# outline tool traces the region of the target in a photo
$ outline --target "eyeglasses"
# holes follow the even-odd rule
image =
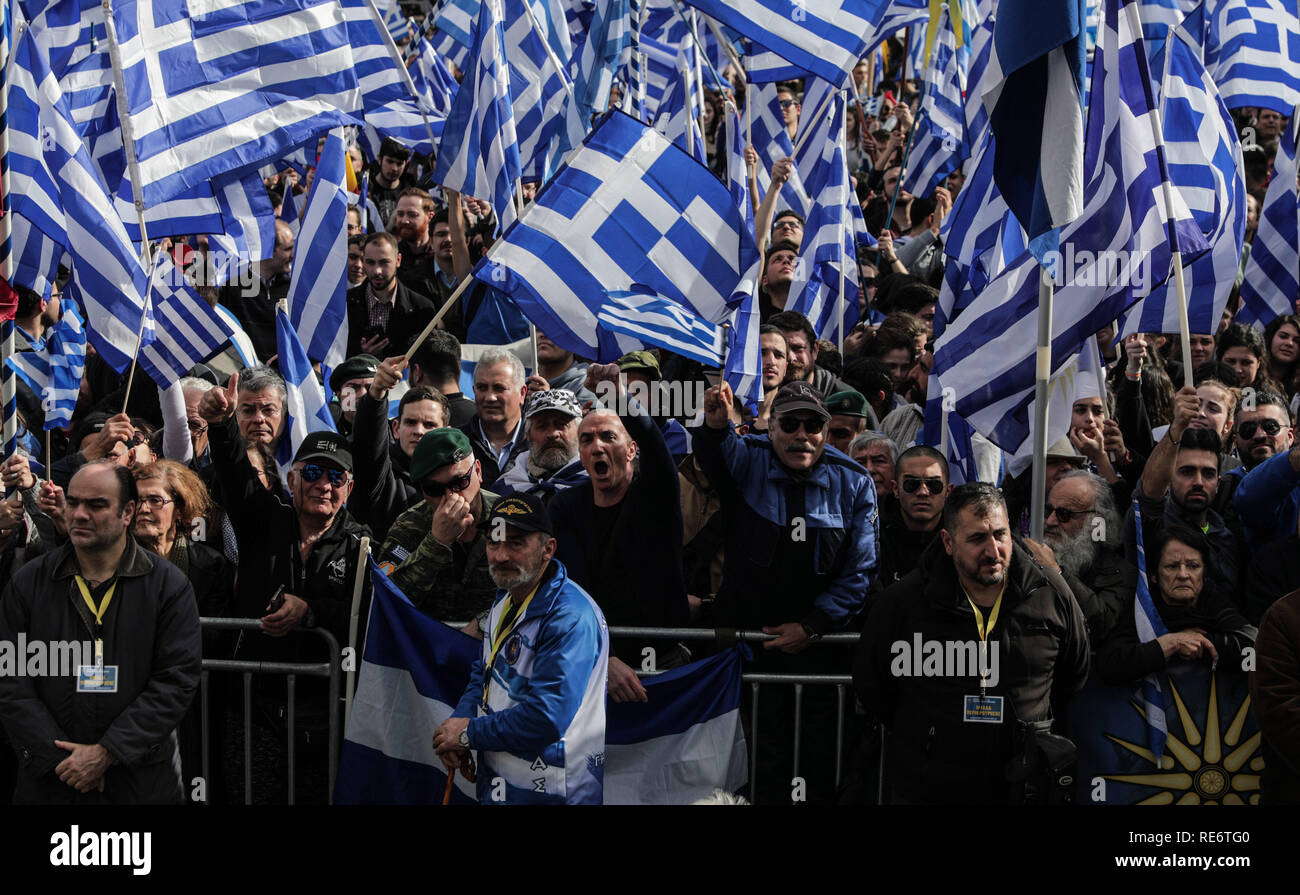
[[[1095,512],[1095,507],[1091,507],[1084,510],[1074,510],[1064,507],[1054,506],[1050,504],[1046,504],[1044,508],[1044,519],[1050,518],[1054,514],[1061,523],[1067,524],[1077,517]]]
[[[1265,434],[1269,437],[1277,436],[1283,426],[1278,421],[1270,419],[1265,419],[1258,421],[1250,421],[1240,424],[1238,428],[1238,436],[1244,439],[1250,439],[1254,438],[1258,429],[1262,428]]]
[[[778,424],[783,433],[794,434],[801,428],[808,434],[819,434],[827,422],[819,417],[792,417],[783,415],[779,420]]]
[[[797,104],[794,100],[780,100],[779,103],[781,108],[785,109]]]
[[[154,495],[140,497],[142,503],[147,504],[152,508],[157,509],[171,503],[176,502],[172,499]]]
[[[447,491],[460,492],[469,487],[473,474],[472,468],[471,471],[446,483],[441,483],[430,480],[426,480],[421,483],[421,488],[426,497],[441,498]]]
[[[344,470],[332,467],[326,467],[310,464],[301,468],[301,475],[304,481],[311,483],[318,481],[323,475],[327,475],[329,484],[336,486],[343,482],[347,474]]]
[[[783,229],[803,229],[803,224],[796,219],[791,217],[786,217],[774,224],[772,228],[775,231]]]
[[[902,483],[902,487],[904,492],[911,494],[919,491],[922,486],[926,488],[929,494],[934,495],[940,494],[944,487],[944,483],[941,477],[933,477],[921,478],[909,476],[904,476]]]
[[[128,450],[148,441],[148,436],[140,432],[135,432],[130,439],[125,442],[126,446]]]

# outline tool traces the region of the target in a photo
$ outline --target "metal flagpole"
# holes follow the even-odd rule
[[[420,112],[432,147],[437,150],[438,142],[433,133],[424,102],[416,89],[408,71],[401,53],[375,5],[374,0],[366,0],[373,20],[399,72],[403,82]],[[105,0],[106,8],[109,0]],[[525,9],[529,5],[524,3]]]
[[[142,181],[134,145],[133,125],[127,103],[121,57],[112,7],[111,0],[103,0],[102,6],[104,15],[120,123],[135,207],[137,214],[141,240],[141,259],[146,271],[146,285],[140,322],[127,379],[122,412],[126,412],[129,401],[145,326],[148,320],[154,270],[153,254],[150,250],[145,217],[145,205],[142,195]]]
[[[13,57],[13,46],[16,42],[18,22],[12,22],[10,41],[10,58],[6,60],[4,84],[0,92],[0,155],[4,156],[0,161],[3,171],[0,187],[0,200],[5,204],[0,218],[0,273],[9,281],[10,269],[12,218],[9,155],[9,132],[7,124],[8,94]],[[2,446],[0,453],[6,458],[14,453],[17,447],[17,424],[16,375],[5,361],[15,355],[15,321],[11,319],[0,322],[0,401],[3,405]]]
[[[845,248],[847,236],[846,213],[847,195],[846,200],[841,206],[839,217],[839,245],[841,253],[837,302],[839,306],[838,335],[838,348],[843,356],[847,315],[848,310],[845,292],[846,271],[851,258]],[[837,136],[842,162],[843,190],[847,194],[849,187],[849,176],[845,130],[847,118],[847,88],[842,114],[838,122],[838,132]],[[852,259],[856,262],[856,253]]]
[[[1046,463],[1049,386],[1052,364],[1051,336],[1052,332],[1052,306],[1054,290],[1053,280],[1046,268],[1040,267],[1040,273],[1034,419],[1034,425],[1031,434],[1033,445],[1031,484],[1031,538],[1041,541],[1043,537],[1044,521],[1044,508],[1046,500]]]

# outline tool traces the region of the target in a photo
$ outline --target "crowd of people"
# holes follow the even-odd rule
[[[805,316],[785,309],[805,221],[775,201],[792,161],[775,164],[766,196],[750,185],[764,261],[761,294],[762,404],[749,409],[697,362],[654,348],[597,364],[536,333],[536,370],[505,346],[529,335],[529,324],[503,295],[481,284],[467,288],[426,341],[413,342],[499,234],[489,206],[432,184],[430,162],[388,139],[368,166],[368,196],[348,216],[348,359],[328,378],[337,431],[311,433],[282,467],[287,391],[275,364],[275,311],[295,262],[293,233],[284,222],[251,287],[197,285],[239,321],[253,357],[231,376],[203,364],[167,390],[120,376],[91,351],[71,428],[4,460],[0,521],[0,638],[93,639],[100,669],[114,668],[116,695],[92,696],[95,681],[0,676],[7,797],[20,801],[175,801],[190,797],[205,719],[214,756],[206,797],[237,802],[241,702],[213,673],[206,714],[196,697],[201,658],[321,661],[324,647],[297,632],[320,628],[349,645],[352,596],[361,581],[363,632],[370,587],[360,543],[419,611],[483,639],[504,624],[498,594],[532,595],[541,581],[576,614],[585,591],[609,626],[740,629],[767,633],[746,669],[772,673],[853,675],[844,742],[836,742],[836,690],[810,687],[803,697],[800,768],[809,802],[866,797],[880,727],[889,733],[884,790],[891,803],[1027,801],[1026,786],[1005,771],[1034,738],[1060,734],[1066,706],[1091,674],[1124,685],[1187,660],[1245,674],[1243,654],[1256,649],[1254,713],[1263,732],[1265,801],[1300,800],[1300,750],[1294,706],[1300,692],[1300,449],[1293,432],[1300,391],[1300,306],[1259,330],[1233,322],[1235,289],[1217,332],[1194,333],[1185,359],[1176,334],[1096,335],[1106,367],[1105,394],[1073,403],[1068,435],[1048,450],[1044,538],[1030,538],[1030,471],[1009,477],[1000,449],[976,435],[978,480],[958,485],[940,446],[921,442],[943,247],[942,224],[963,184],[959,171],[927,197],[899,191],[900,166],[918,95],[917,81],[887,78],[867,88],[865,65],[855,75],[865,103],[848,119],[851,175],[877,248],[861,251],[862,321],[840,346],[821,340]],[[763,686],[759,707],[756,802],[790,802],[794,697],[788,687]],[[592,650],[607,651],[607,699],[642,702],[645,648],[659,673],[709,652],[699,644],[587,633]],[[936,676],[898,673],[896,645],[915,640],[999,645],[1002,672]],[[300,798],[325,798],[326,690],[307,683],[296,698]],[[1245,249],[1248,253],[1282,118],[1265,110],[1237,110],[1241,127],[1254,130],[1245,164],[1252,205]],[[287,703],[283,685],[257,685],[254,736],[260,771],[282,778]],[[37,347],[59,316],[59,299],[19,289],[19,350]],[[1144,640],[1133,612],[1142,556],[1153,601],[1168,634]],[[716,92],[704,107],[709,166],[722,172],[724,101]],[[489,532],[494,510],[514,497],[524,520],[509,554]],[[260,631],[199,633],[198,617],[260,618]],[[630,394],[638,383],[651,393],[704,396],[699,405],[645,407]],[[779,99],[791,136],[801,116],[801,84],[782,84]],[[25,430],[42,431],[41,396],[19,390]],[[457,755],[474,725],[439,729],[438,752]],[[305,187],[284,171],[266,181],[275,206]],[[496,345],[477,354],[471,394],[462,393],[462,345]],[[545,575],[515,578],[535,533]],[[862,632],[855,651],[817,642],[833,632]],[[836,787],[836,751],[847,746],[848,769]]]

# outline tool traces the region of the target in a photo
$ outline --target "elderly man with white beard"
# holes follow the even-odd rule
[[[1066,473],[1050,490],[1045,511],[1044,544],[1025,537],[1024,543],[1041,565],[1060,572],[1072,591],[1087,621],[1091,646],[1095,648],[1115,625],[1126,599],[1130,599],[1136,590],[1137,568],[1125,560],[1119,539],[1121,522],[1109,485],[1099,476],[1085,469]]]
[[[501,496],[518,493],[535,494],[546,504],[558,492],[588,480],[588,475],[579,457],[578,430],[583,414],[577,397],[572,391],[554,388],[531,393],[526,402],[523,419],[524,434],[529,450],[517,457],[514,463],[494,483]]]

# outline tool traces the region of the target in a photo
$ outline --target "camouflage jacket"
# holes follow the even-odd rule
[[[378,555],[379,565],[414,605],[427,615],[446,622],[468,621],[491,607],[497,589],[490,576],[486,554],[487,530],[480,528],[474,540],[468,543],[458,541],[449,548],[436,541],[430,534],[434,510],[423,500],[401,514],[392,525]],[[485,519],[498,498],[496,494],[480,489],[484,505],[482,514]]]

